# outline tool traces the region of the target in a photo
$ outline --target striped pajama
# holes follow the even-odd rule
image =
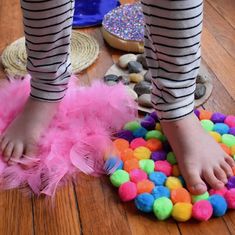
[[[53,102],[61,100],[64,96],[66,91],[69,78],[71,74],[71,64],[69,59],[71,28],[73,16],[74,4],[74,0],[21,0],[21,6],[23,13],[24,30],[26,39],[26,46],[28,58],[27,61],[27,69],[32,78],[31,81],[31,97],[45,101]]]
[[[142,0],[142,6],[145,18],[145,52],[147,61],[152,77],[153,88],[152,95],[152,102],[161,120],[173,120],[184,117],[193,111],[194,104],[195,78],[197,75],[200,63],[200,42],[202,27],[202,17],[203,5],[202,0]],[[25,33],[28,58],[27,63],[27,68],[32,77],[31,82],[31,96],[34,98],[51,102],[61,100],[64,96],[67,88],[68,80],[71,74],[71,65],[69,59],[69,47],[74,4],[73,0],[21,0],[21,4],[23,12]]]
[[[194,105],[195,77],[197,76],[200,63],[200,41],[202,28],[203,10],[203,4],[202,0],[142,0],[142,6],[145,18],[145,52],[148,66],[150,70],[152,77],[153,88],[152,93],[152,103],[158,114],[161,120],[169,121],[181,118],[189,114],[193,111]]]

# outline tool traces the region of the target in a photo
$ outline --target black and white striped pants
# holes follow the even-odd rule
[[[198,72],[200,61],[200,42],[202,26],[202,22],[203,0],[142,0],[142,5],[145,18],[145,52],[153,83],[152,102],[161,120],[173,120],[183,117],[192,112],[194,105],[195,78]],[[64,96],[67,88],[68,80],[71,74],[71,65],[69,59],[69,47],[74,4],[74,0],[21,0],[24,20],[24,24],[28,57],[27,68],[32,77],[31,82],[31,96],[37,99],[49,101],[60,101]]]

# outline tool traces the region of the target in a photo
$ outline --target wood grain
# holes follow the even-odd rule
[[[32,202],[29,196],[24,195],[23,196],[21,191],[15,190],[9,190],[11,191],[1,192],[0,195],[0,213],[1,217],[0,222],[0,234],[3,235],[29,235],[33,234],[33,221]]]
[[[220,15],[212,5],[206,1],[204,3],[204,21],[203,23],[206,28],[212,33],[214,37],[219,43],[234,60],[235,58],[235,31],[231,24],[224,19],[222,15]]]
[[[77,208],[77,204],[72,183],[64,187],[61,190],[59,189],[54,199],[49,198],[47,199],[44,197],[37,198],[33,198],[33,203],[34,225],[34,234],[37,235],[47,234],[48,235],[55,235],[53,234],[60,235],[73,235],[81,233],[81,228],[79,216]]]

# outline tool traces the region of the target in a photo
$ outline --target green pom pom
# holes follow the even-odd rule
[[[177,164],[177,161],[174,153],[173,152],[169,152],[167,155],[167,160],[170,164],[174,165]]]
[[[162,133],[160,131],[156,130],[151,130],[153,131],[148,131],[145,136],[145,138],[146,140],[151,139],[157,139],[163,141],[164,138]]]
[[[115,171],[110,177],[110,180],[112,184],[116,187],[118,187],[122,184],[129,181],[130,179],[128,172],[127,172],[123,170],[119,170]]]
[[[163,197],[156,199],[153,205],[153,211],[156,217],[160,220],[164,220],[170,217],[173,207],[172,201],[168,198],[166,197]]]
[[[154,171],[155,165],[153,160],[149,159],[144,159],[139,161],[140,168],[148,174],[149,174]]]
[[[203,193],[205,194],[197,195],[192,195],[192,202],[194,203],[201,200],[207,200],[209,197],[209,193],[207,192]]]
[[[212,131],[214,126],[214,123],[212,121],[208,120],[202,120],[200,121],[203,128],[207,131]]]
[[[234,136],[230,134],[223,134],[222,137],[222,142],[228,146],[229,147],[233,147],[231,146],[235,145],[235,136]]]
[[[140,128],[142,126],[136,121],[131,121],[133,122],[129,122],[125,124],[124,129],[125,130],[129,130],[133,132],[134,131]]]

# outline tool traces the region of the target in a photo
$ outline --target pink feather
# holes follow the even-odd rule
[[[112,134],[119,130],[127,122],[136,118],[136,106],[134,102],[128,95],[124,86],[120,84],[113,86],[108,86],[101,82],[95,81],[91,87],[77,87],[74,75],[70,82],[69,88],[65,97],[60,104],[58,111],[49,128],[43,134],[38,144],[39,150],[37,156],[26,156],[18,161],[17,160],[15,165],[9,166],[0,159],[0,175],[1,180],[0,185],[2,189],[21,188],[27,186],[36,194],[54,195],[58,186],[63,184],[67,178],[75,175],[80,172],[97,176],[105,173],[104,164],[104,157],[113,151],[111,139]],[[6,81],[0,89],[0,98],[1,102],[0,111],[0,135],[19,112],[21,112],[30,92],[30,78],[27,77],[23,80],[16,80],[9,82]]]

